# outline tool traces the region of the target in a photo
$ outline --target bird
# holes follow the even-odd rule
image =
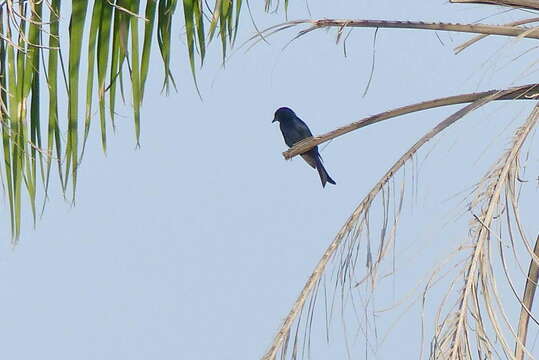
[[[290,147],[302,140],[313,136],[308,126],[297,116],[293,110],[287,107],[281,107],[275,111],[273,122],[279,122],[280,127],[285,143]],[[308,151],[301,154],[303,158],[309,165],[317,170],[323,187],[325,187],[326,183],[337,184],[329,175],[323,165],[321,157],[318,150],[318,146],[316,146]]]

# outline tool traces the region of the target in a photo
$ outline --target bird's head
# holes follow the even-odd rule
[[[296,115],[293,110],[287,107],[282,107],[278,109],[277,109],[274,115],[274,118],[272,122],[281,121],[291,119],[296,117]]]

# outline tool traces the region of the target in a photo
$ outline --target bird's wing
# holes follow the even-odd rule
[[[300,131],[304,134],[304,138],[311,136],[313,136],[309,128],[306,124],[306,123],[302,121],[299,117],[296,117],[297,122],[296,120],[295,124]]]
[[[297,116],[290,118],[280,122],[280,127],[286,144],[291,147],[298,142],[313,135],[307,125],[299,118]]]

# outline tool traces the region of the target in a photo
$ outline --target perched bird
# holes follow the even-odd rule
[[[272,123],[278,121],[286,144],[291,147],[299,141],[312,136],[311,132],[307,125],[288,107],[282,107],[276,110]],[[315,147],[301,155],[307,163],[318,171],[323,187],[325,187],[326,183],[336,184],[334,180],[329,175],[323,165],[321,157],[318,150],[318,146]]]

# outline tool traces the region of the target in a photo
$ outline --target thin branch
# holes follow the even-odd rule
[[[477,100],[500,92],[502,90],[491,90],[483,92],[459,95],[431,100],[401,107],[370,116],[355,122],[349,124],[322,135],[302,140],[283,153],[284,159],[290,159],[313,148],[318,145],[355,130],[385,120],[406,114],[433,108],[457,104],[472,102]],[[513,100],[518,99],[533,100],[539,98],[539,84],[532,84],[511,88],[503,91],[504,95],[496,98],[496,100]]]

